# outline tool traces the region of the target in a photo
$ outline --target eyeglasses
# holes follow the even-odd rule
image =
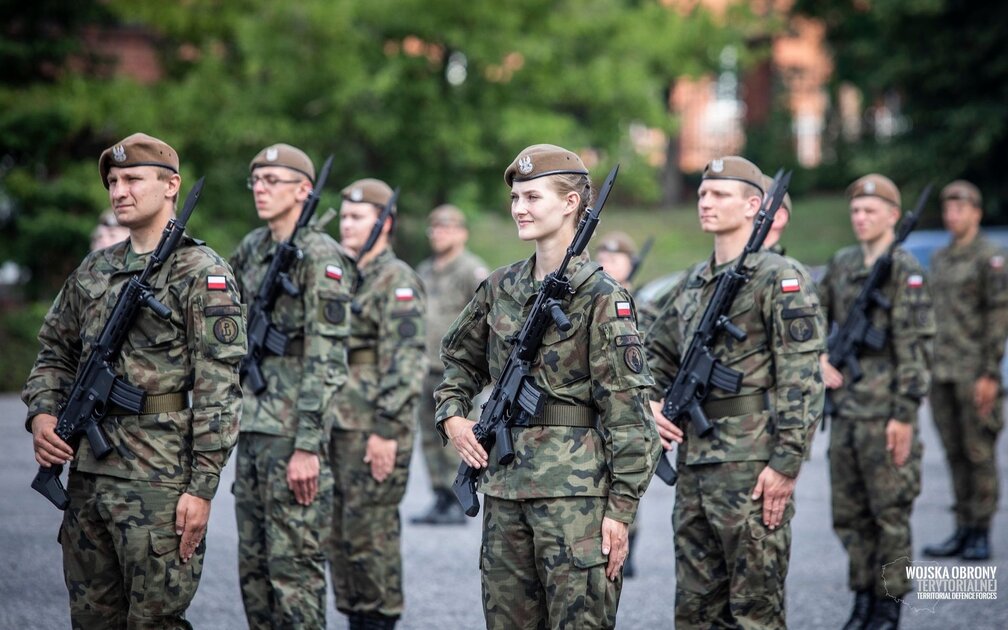
[[[264,176],[250,176],[247,180],[247,186],[249,190],[253,189],[257,183],[263,183],[267,188],[271,188],[279,184],[290,184],[299,183],[303,180],[297,179],[285,180],[281,179],[274,175],[268,175]]]

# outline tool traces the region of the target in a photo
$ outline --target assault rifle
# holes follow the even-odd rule
[[[626,279],[626,282],[630,282],[635,277],[647,255],[648,255],[654,243],[654,237],[649,237],[645,242],[640,251],[637,255],[632,257],[631,265],[631,269]]]
[[[299,229],[308,225],[316,209],[330,171],[333,159],[331,154],[326,160],[311,193],[303,202],[301,214],[290,236],[286,241],[278,243],[269,266],[260,284],[248,313],[247,337],[248,351],[240,366],[240,375],[243,382],[257,395],[261,394],[267,386],[261,367],[262,360],[268,355],[283,356],[287,349],[289,338],[287,334],[277,329],[270,318],[277,300],[282,292],[292,297],[299,296],[300,290],[289,277],[289,272],[296,261],[304,255],[294,243]]]
[[[131,328],[144,307],[151,309],[158,317],[169,320],[172,311],[157,299],[148,281],[151,276],[175,250],[184,233],[185,226],[198,201],[205,181],[202,177],[190,191],[178,218],[172,218],[165,227],[158,245],[140,274],[132,276],[121,290],[115,305],[100,334],[72,385],[69,397],[59,410],[55,434],[75,450],[82,436],[86,436],[96,459],[104,459],[113,450],[99,423],[113,407],[123,409],[132,414],[140,414],[146,399],[146,392],[130,384],[115,372],[114,366]],[[30,486],[64,511],[69,503],[69,497],[60,479],[63,465],[54,465],[50,467],[41,466]]]
[[[858,382],[863,375],[858,358],[864,348],[879,352],[885,346],[887,339],[886,331],[872,325],[871,317],[875,308],[890,310],[892,305],[881,289],[891,276],[894,249],[902,244],[916,225],[930,195],[933,184],[929,183],[920,194],[915,207],[898,226],[894,240],[887,250],[875,262],[857,297],[848,312],[844,323],[830,335],[827,342],[828,363],[839,370],[846,368],[852,382]],[[823,416],[833,415],[836,410],[829,391],[827,390]]]
[[[528,316],[514,342],[508,358],[473,429],[474,435],[482,447],[489,453],[495,446],[499,465],[509,465],[515,458],[511,429],[515,424],[541,414],[547,397],[537,385],[530,373],[545,334],[550,325],[554,324],[562,331],[570,330],[571,323],[561,307],[562,300],[575,292],[564,274],[571,259],[583,252],[599,222],[599,217],[613,184],[619,168],[618,163],[608,175],[600,191],[596,204],[585,213],[559,267],[544,279]],[[453,490],[467,516],[473,517],[478,514],[480,506],[476,493],[477,481],[482,469],[473,467],[462,461],[453,484]]]
[[[691,422],[696,433],[703,437],[714,430],[702,407],[712,386],[731,393],[740,392],[743,373],[724,367],[714,355],[713,348],[722,330],[738,341],[746,340],[747,334],[729,320],[728,314],[739,291],[750,279],[743,266],[748,255],[760,251],[789,185],[791,172],[784,173],[782,169],[777,172],[756,217],[750,237],[735,265],[719,275],[712,300],[707,305],[697,329],[692,338],[673,382],[665,391],[663,415],[685,431],[687,419]],[[667,485],[675,485],[678,474],[663,453],[659,459],[656,473]]]

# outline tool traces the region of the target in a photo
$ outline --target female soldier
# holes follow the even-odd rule
[[[519,154],[505,172],[505,180],[511,188],[511,211],[521,240],[536,242],[533,257],[496,270],[483,283],[443,339],[444,382],[435,391],[437,428],[444,440],[450,440],[466,464],[487,469],[479,482],[485,497],[480,567],[484,610],[487,628],[613,627],[622,583],[621,569],[628,550],[627,531],[656,465],[659,442],[645,397],[652,381],[637,331],[632,297],[584,254],[572,260],[566,272],[573,292],[562,305],[573,326],[566,333],[551,325],[545,336],[531,375],[548,398],[543,412],[523,426],[512,428],[516,458],[503,467],[478,444],[468,418],[472,399],[490,381],[496,381],[544,277],[559,266],[593,194],[587,170],[578,155],[554,145],[532,145]]]

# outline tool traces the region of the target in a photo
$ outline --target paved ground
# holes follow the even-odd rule
[[[68,628],[67,597],[61,574],[59,548],[55,540],[60,516],[52,506],[28,487],[36,471],[28,435],[23,430],[24,407],[14,395],[0,395],[0,486],[3,498],[0,520],[0,629]],[[407,609],[400,625],[404,630],[436,628],[440,630],[482,628],[477,560],[480,531],[478,520],[459,527],[439,528],[404,525],[404,548]],[[788,622],[793,629],[841,627],[850,606],[844,553],[830,526],[829,494],[825,456],[825,440],[822,433],[817,437],[813,459],[804,467],[797,489],[798,511],[794,521],[791,567],[788,577]],[[674,492],[656,480],[642,504],[637,578],[625,582],[618,618],[619,628],[672,628],[674,576],[670,521]],[[234,467],[229,466],[213,509],[203,581],[188,615],[196,628],[228,629],[245,627],[237,581],[236,536],[230,487]],[[946,536],[951,525],[950,491],[941,448],[925,409],[922,419],[925,443],[923,492],[917,501],[914,514],[915,550]],[[917,610],[905,609],[903,628],[929,629],[968,628],[972,630],[1008,628],[1008,577],[1004,578],[997,601],[914,602]],[[430,498],[423,465],[416,459],[402,511],[405,520],[425,507]],[[996,556],[990,566],[1008,569],[1008,525],[1003,507],[996,517],[993,544]],[[1002,439],[999,457],[1001,484],[1005,484],[1008,449]],[[345,622],[330,603],[329,628],[345,628]]]

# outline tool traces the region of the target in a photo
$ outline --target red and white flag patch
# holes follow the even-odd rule
[[[991,257],[989,261],[990,267],[994,269],[999,270],[1003,268],[1005,263],[1005,257],[1000,255],[996,255]]]
[[[226,277],[222,275],[209,275],[207,278],[207,290],[226,290]]]
[[[627,318],[632,316],[632,312],[631,305],[629,301],[618,301],[615,303],[616,313],[616,317]]]
[[[907,286],[910,288],[919,288],[923,286],[923,276],[919,274],[913,274],[907,277]]]
[[[787,279],[782,279],[780,285],[782,293],[787,293],[796,292],[800,291],[800,284],[798,278],[791,278]]]
[[[343,272],[342,268],[336,265],[327,265],[325,271],[326,277],[330,279],[336,280],[340,280],[343,276]]]
[[[404,302],[407,301],[412,301],[414,297],[414,293],[412,288],[407,287],[403,288],[396,288],[394,293],[396,301]]]

